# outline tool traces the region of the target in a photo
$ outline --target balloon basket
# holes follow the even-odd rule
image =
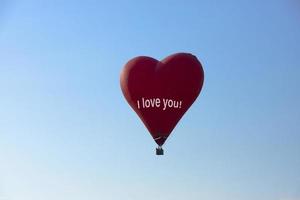
[[[156,155],[164,155],[164,151],[161,146],[160,146],[156,148]]]

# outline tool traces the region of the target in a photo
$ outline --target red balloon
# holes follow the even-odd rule
[[[127,101],[143,122],[151,134],[156,143],[160,146],[162,146],[178,122],[197,98],[202,88],[204,79],[204,73],[201,64],[196,57],[191,54],[185,53],[178,53],[169,56],[161,61],[155,59],[150,57],[142,56],[136,57],[130,60],[124,67],[121,73],[120,82],[122,91]]]

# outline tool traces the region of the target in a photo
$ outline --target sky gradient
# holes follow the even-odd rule
[[[191,1],[140,1],[136,0],[120,1],[73,1],[1,0],[0,5],[0,200],[99,200],[180,200],[184,199],[195,200],[300,200],[300,44],[300,5],[295,0],[239,1]],[[143,124],[124,99],[119,84],[119,75],[124,64],[134,56],[145,55],[160,59],[177,52],[188,52],[197,56],[203,65],[205,77],[202,93],[174,130],[164,146],[165,156],[156,156],[154,151],[156,146]]]

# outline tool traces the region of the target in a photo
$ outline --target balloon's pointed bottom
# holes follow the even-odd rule
[[[156,147],[156,155],[164,155],[164,151],[160,145],[157,149]]]
[[[162,146],[165,142],[167,138],[168,137],[159,136],[161,137],[154,138],[155,142],[160,146]]]

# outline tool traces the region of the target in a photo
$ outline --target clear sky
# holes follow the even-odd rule
[[[94,0],[76,1],[0,0],[0,200],[144,200],[200,200],[300,200],[300,5],[296,0],[236,1],[193,0],[179,1],[158,0],[98,1]],[[154,152],[156,145],[139,119],[124,99],[119,86],[119,74],[124,64],[130,59],[139,55],[146,55],[161,59],[175,52],[191,52],[199,58],[205,70],[205,83],[201,95],[179,123],[166,143],[164,156],[156,156]]]

